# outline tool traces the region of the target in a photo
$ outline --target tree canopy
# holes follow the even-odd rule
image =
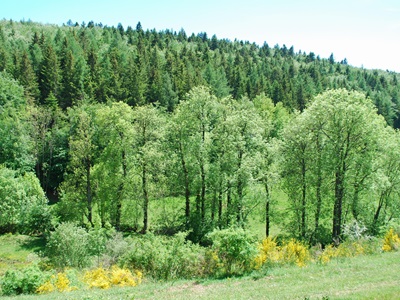
[[[144,30],[140,23],[134,28],[100,26],[96,24],[53,26],[27,22],[10,22],[2,20],[0,24],[0,178],[5,191],[0,213],[9,221],[0,224],[2,230],[18,228],[29,217],[21,217],[26,206],[30,216],[49,216],[38,213],[46,201],[53,205],[51,212],[59,221],[74,221],[90,227],[113,227],[117,229],[145,232],[165,229],[169,232],[188,231],[190,240],[205,242],[208,232],[233,226],[246,227],[252,214],[257,211],[265,222],[265,233],[269,236],[272,226],[311,243],[341,241],[343,225],[355,220],[368,226],[371,234],[378,234],[380,226],[392,221],[399,212],[399,139],[397,129],[400,125],[398,73],[361,69],[333,60],[333,53],[328,59],[279,46],[257,45],[251,42],[220,40],[214,35],[210,40],[205,33],[188,36],[183,32]],[[155,227],[148,207],[177,198],[176,221]]]

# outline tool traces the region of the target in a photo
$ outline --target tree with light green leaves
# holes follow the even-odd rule
[[[96,106],[88,104],[83,105],[69,109],[68,114],[70,120],[71,132],[69,143],[69,162],[67,168],[67,173],[66,178],[61,188],[62,194],[62,200],[60,204],[60,211],[66,219],[78,220],[84,223],[88,223],[92,228],[94,225],[94,198],[93,171],[98,155],[98,143],[96,139],[98,135],[95,124],[96,112]]]
[[[254,157],[257,166],[255,179],[262,184],[265,194],[265,233],[268,238],[270,234],[271,221],[273,200],[271,195],[272,193],[272,189],[280,182],[280,173],[279,169],[281,154],[281,144],[280,139],[284,125],[288,122],[289,118],[288,113],[281,103],[274,105],[272,99],[267,97],[262,93],[256,97],[253,101],[258,114],[260,115],[261,119],[260,125],[262,129],[262,141],[260,144],[260,149]]]
[[[186,97],[186,101],[180,103],[177,108],[175,120],[180,123],[175,125],[180,131],[181,135],[177,136],[173,147],[178,147],[178,151],[180,158],[185,189],[186,209],[186,219],[190,212],[189,203],[191,194],[196,196],[196,213],[201,221],[204,222],[206,214],[206,202],[207,182],[209,162],[209,155],[211,139],[210,138],[213,124],[217,116],[216,111],[216,97],[212,95],[209,89],[204,87],[198,87],[191,90]],[[193,181],[192,190],[193,191],[189,192],[189,175]]]
[[[363,201],[362,196],[367,187],[364,183],[371,173],[373,163],[380,142],[379,137],[382,133],[386,125],[382,117],[378,115],[370,99],[366,98],[363,93],[340,90],[330,90],[317,96],[309,107],[301,114],[294,118],[284,134],[284,152],[285,162],[283,166],[284,181],[296,218],[293,223],[298,224],[299,235],[304,238],[313,234],[319,230],[320,222],[331,220],[332,227],[331,236],[336,243],[340,241],[343,223],[352,219],[357,219],[359,202]],[[314,216],[314,229],[310,222],[312,212]],[[326,210],[331,210],[331,219],[326,216]]]
[[[164,132],[162,129],[165,125],[165,118],[161,110],[151,105],[136,107],[133,112],[133,139],[132,143],[133,151],[134,176],[139,188],[141,196],[138,198],[142,200],[143,223],[142,232],[146,233],[148,229],[149,219],[148,215],[150,198],[163,195],[164,170],[164,152],[162,147],[164,139]]]
[[[16,171],[10,169],[0,165],[0,233],[17,232],[31,234],[43,233],[51,227],[51,216],[45,195],[35,174],[31,172],[27,172],[22,176]]]
[[[232,202],[228,204],[228,221],[236,223],[242,227],[246,221],[248,215],[255,204],[246,202],[245,196],[248,188],[253,182],[257,167],[255,158],[262,149],[263,139],[262,137],[263,133],[262,121],[253,104],[248,98],[245,97],[240,100],[229,102],[228,114],[224,124],[227,131],[227,138],[224,144],[229,160],[226,162],[229,166],[229,171],[227,175],[227,192],[232,194]]]
[[[400,211],[400,203],[399,199],[400,191],[400,133],[389,127],[380,135],[381,141],[379,152],[375,157],[372,178],[366,182],[372,186],[373,196],[375,201],[368,202],[364,204],[360,213],[370,227],[372,234],[379,234],[380,227],[388,225],[392,221],[396,219]]]
[[[109,222],[118,230],[121,228],[121,221],[123,210],[123,206],[131,192],[131,188],[129,175],[132,168],[132,156],[134,155],[132,146],[134,137],[133,126],[133,111],[131,107],[124,103],[120,102],[115,102],[111,104],[99,107],[95,119],[96,126],[101,133],[99,136],[99,144],[102,150],[99,154],[97,167],[95,171],[95,176],[98,183],[98,208],[102,226]]]

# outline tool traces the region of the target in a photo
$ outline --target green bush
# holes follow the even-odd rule
[[[148,234],[142,237],[134,237],[129,239],[130,249],[120,260],[121,264],[133,269],[139,269],[143,271],[146,276],[150,276],[156,279],[160,279],[191,278],[201,276],[204,263],[204,248],[185,240],[186,233],[179,233],[172,237],[168,237],[156,236],[152,234]]]
[[[60,268],[71,267],[82,268],[88,266],[90,263],[91,254],[90,239],[89,233],[85,229],[74,224],[66,222],[68,223],[61,223],[50,235],[46,247],[46,253],[53,265]]]
[[[49,205],[33,205],[27,209],[26,212],[19,225],[19,232],[25,234],[33,234],[48,233],[53,226],[52,221],[53,218],[50,209]]]
[[[114,232],[110,238],[106,241],[105,245],[105,249],[103,254],[99,263],[99,265],[102,265],[104,267],[111,267],[112,265],[116,265],[122,256],[129,251],[130,248],[128,243],[123,237],[122,233],[118,232]]]
[[[222,230],[215,230],[207,235],[212,240],[212,250],[216,259],[218,260],[216,274],[223,276],[240,275],[251,271],[253,266],[253,262],[258,253],[257,249],[256,238],[243,229],[241,228],[230,228]]]
[[[49,212],[45,195],[35,174],[28,172],[22,175],[15,171],[0,165],[0,199],[2,200],[0,203],[0,232],[15,232],[18,230],[23,233],[40,233],[49,228],[51,217]]]
[[[1,280],[1,287],[3,295],[11,295],[28,294],[32,294],[36,292],[37,288],[45,282],[49,278],[48,274],[44,273],[40,270],[38,266],[33,265],[20,271],[16,270],[7,270],[5,274]]]

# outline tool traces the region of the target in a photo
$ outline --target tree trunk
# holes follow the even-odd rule
[[[121,154],[122,158],[122,163],[123,179],[119,186],[118,190],[118,194],[116,206],[116,215],[115,226],[116,230],[120,230],[121,220],[122,201],[124,189],[124,184],[127,176],[127,172],[126,153],[124,149]]]
[[[301,223],[300,225],[301,237],[304,238],[306,234],[306,187],[307,189],[306,180],[306,164],[304,158],[302,161],[302,190],[301,209]]]
[[[142,180],[143,200],[143,226],[142,233],[147,233],[148,225],[148,208],[149,202],[147,186],[147,180],[146,165],[143,166],[142,175]]]
[[[202,162],[201,167],[201,199],[200,197],[201,205],[201,221],[204,222],[205,218],[205,197],[206,191],[205,172],[204,165]]]
[[[373,230],[375,234],[377,230],[378,219],[379,221],[380,212],[383,206],[385,197],[386,197],[386,191],[382,193],[379,199],[378,206],[375,212],[372,224],[372,230]]]
[[[268,183],[266,180],[265,185],[266,199],[266,203],[265,210],[266,208],[265,221],[266,226],[265,229],[266,236],[267,238],[270,234],[270,195]]]
[[[214,223],[215,217],[216,208],[217,204],[217,193],[216,189],[214,189],[213,194],[213,196],[211,206],[211,219],[212,223]]]
[[[333,215],[333,223],[332,238],[335,243],[338,243],[340,240],[342,220],[342,208],[344,193],[344,173],[343,169],[338,169],[335,175],[335,199]]]
[[[185,159],[184,157],[182,144],[183,143],[179,142],[179,147],[181,163],[184,176],[185,199],[185,213],[186,229],[189,229],[190,215],[190,198],[189,179],[189,173],[187,168]]]
[[[228,227],[229,225],[231,220],[232,208],[231,190],[231,183],[228,179],[227,188],[227,220],[226,220]]]
[[[222,194],[223,196],[221,185],[219,190],[218,197],[218,225],[220,229],[222,225],[222,205],[223,207],[222,198]]]
[[[88,221],[91,225],[92,227],[94,226],[93,222],[92,211],[92,197],[91,182],[90,178],[91,172],[91,166],[90,159],[87,159],[86,172],[86,179],[87,185],[86,183],[87,191],[87,203],[88,217]]]
[[[241,169],[243,153],[242,151],[239,151],[238,156],[238,171],[237,190],[237,223],[240,224],[242,220],[242,210],[243,192],[243,182],[241,174]]]
[[[315,216],[314,233],[318,232],[319,226],[319,221],[321,212],[322,204],[322,197],[321,193],[322,181],[322,171],[321,173],[322,165],[322,157],[321,159],[322,148],[320,144],[320,137],[318,134],[317,139],[317,147],[318,153],[317,168],[317,172],[316,193],[316,209]]]

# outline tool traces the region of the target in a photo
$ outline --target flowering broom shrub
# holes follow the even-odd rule
[[[49,280],[48,280],[36,289],[36,293],[43,294],[50,293],[55,291],[62,292],[67,292],[75,290],[79,289],[78,288],[77,286],[71,286],[71,281],[69,277],[71,277],[71,274],[67,274],[67,272],[60,272],[56,274],[51,276]]]
[[[305,266],[307,262],[311,259],[309,251],[307,247],[302,243],[293,239],[288,240],[283,242],[281,246],[278,246],[276,240],[269,237],[261,242],[258,246],[259,252],[254,261],[254,268],[257,269],[261,268],[265,264],[296,264],[299,266]]]
[[[397,250],[400,244],[400,239],[397,233],[391,228],[385,235],[383,241],[383,243],[382,250],[386,252]]]
[[[308,248],[302,243],[294,239],[290,239],[289,241],[285,241],[281,247],[280,246],[280,251],[281,255],[280,260],[285,263],[294,263],[301,267],[306,265],[306,262],[310,260],[310,254]]]
[[[119,268],[118,266],[114,266],[110,269],[105,269],[101,267],[97,268],[93,270],[86,271],[83,278],[84,282],[91,288],[96,288],[107,289],[113,286],[121,286],[119,287],[128,286],[135,286],[141,283],[142,278],[142,274],[140,271],[136,271],[132,274],[131,270]]]

